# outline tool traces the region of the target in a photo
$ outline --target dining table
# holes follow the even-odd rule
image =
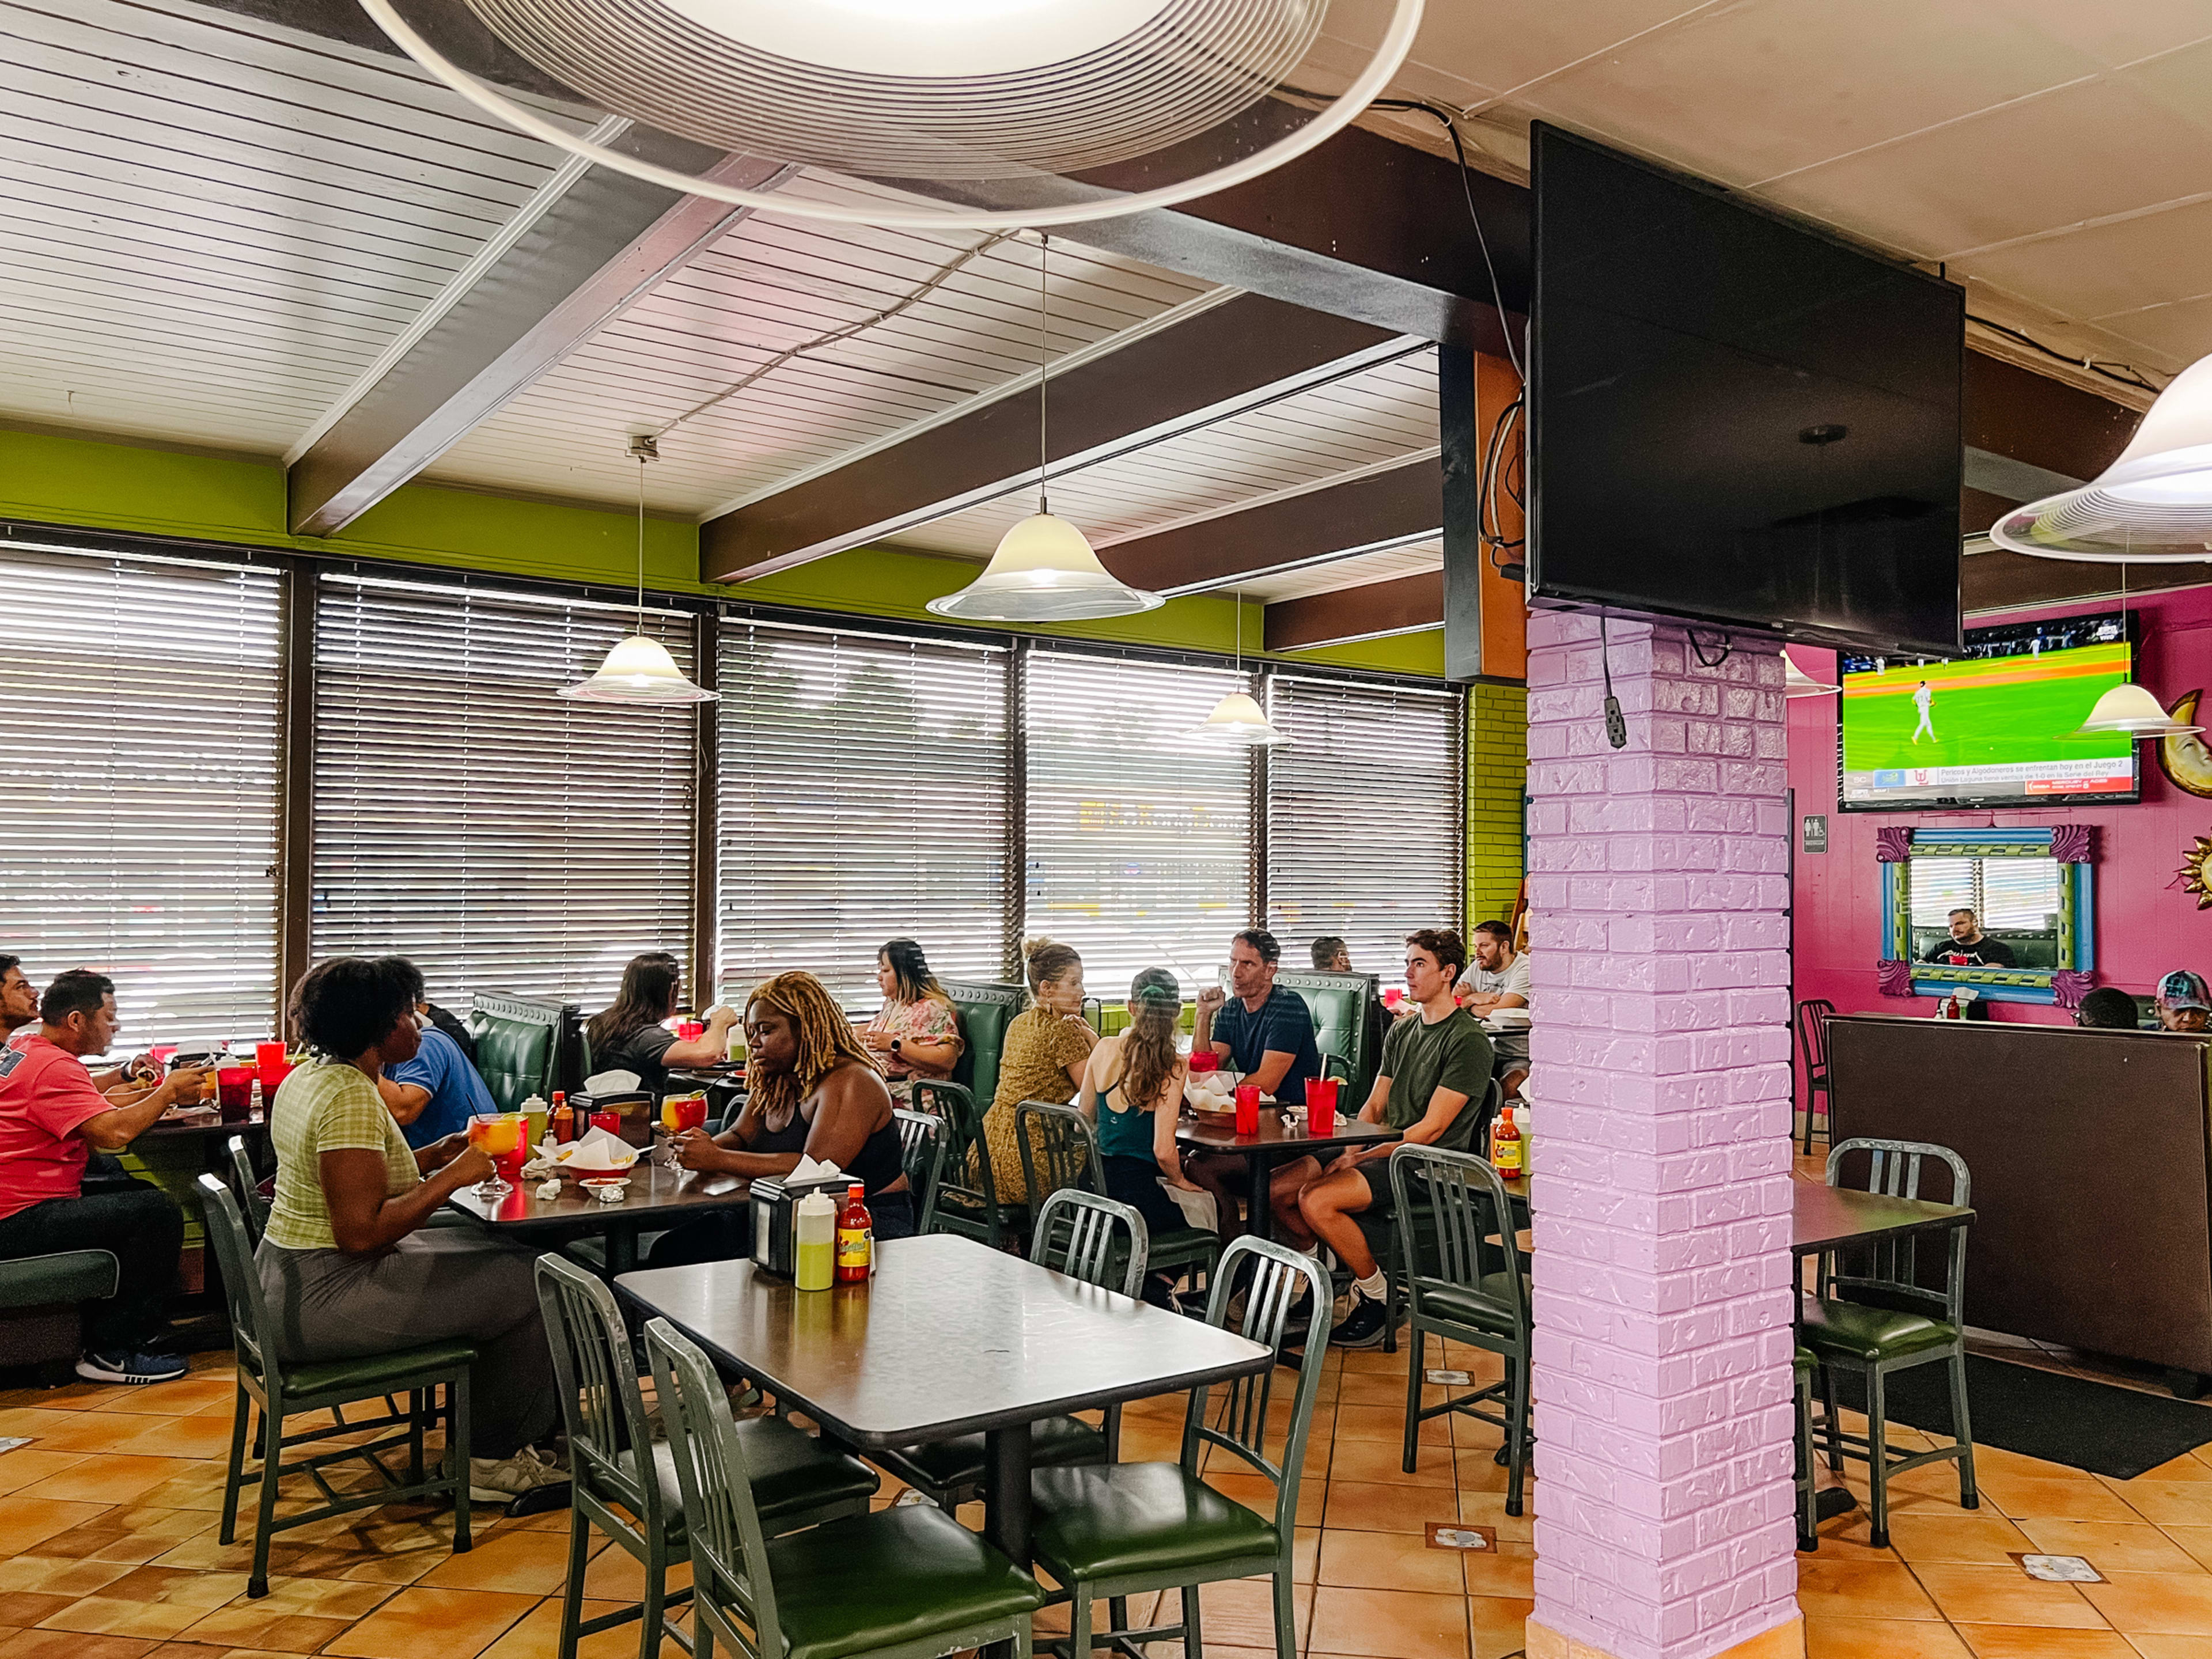
[[[559,1195],[547,1199],[538,1196],[542,1180],[525,1175],[504,1193],[488,1195],[474,1186],[463,1188],[448,1197],[447,1205],[492,1232],[542,1249],[594,1235],[602,1238],[607,1274],[627,1273],[637,1265],[640,1234],[648,1231],[669,1229],[710,1214],[738,1209],[750,1204],[750,1182],[738,1176],[669,1169],[648,1151],[630,1169],[620,1199],[605,1201],[582,1188],[574,1176],[561,1176]]]
[[[1042,1419],[1254,1375],[1275,1364],[1273,1350],[1229,1330],[1164,1310],[960,1237],[941,1234],[878,1242],[872,1279],[809,1292],[744,1259],[631,1272],[617,1278],[616,1289],[646,1317],[665,1317],[720,1362],[817,1423],[826,1437],[864,1453],[983,1433],[987,1452],[984,1535],[1023,1567],[1030,1564],[1031,1426]]]
[[[1279,1164],[1310,1155],[1324,1163],[1346,1149],[1398,1139],[1399,1133],[1340,1111],[1328,1133],[1313,1133],[1305,1113],[1262,1103],[1256,1133],[1238,1134],[1232,1113],[1194,1113],[1187,1108],[1176,1127],[1178,1143],[1194,1151],[1243,1158],[1250,1165],[1249,1212],[1254,1232],[1263,1240],[1274,1238],[1270,1178]]]

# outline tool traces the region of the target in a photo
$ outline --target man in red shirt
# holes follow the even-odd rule
[[[117,1293],[84,1306],[85,1348],[76,1374],[89,1381],[141,1385],[184,1376],[183,1359],[155,1350],[181,1251],[184,1217],[169,1196],[143,1182],[87,1194],[82,1178],[91,1153],[118,1152],[164,1113],[187,1086],[198,1098],[199,1074],[180,1071],[134,1100],[102,1094],[82,1060],[106,1052],[118,1024],[112,980],[83,969],[58,976],[40,998],[38,1025],[18,1031],[0,1051],[0,1259],[20,1259],[72,1250],[104,1249],[116,1256],[118,1272]]]

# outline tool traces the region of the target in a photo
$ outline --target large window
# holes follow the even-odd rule
[[[1292,741],[1269,750],[1267,827],[1268,927],[1283,942],[1285,961],[1304,968],[1311,939],[1324,933],[1346,938],[1355,968],[1395,983],[1401,971],[1403,938],[1418,927],[1460,927],[1463,880],[1461,702],[1454,692],[1280,673],[1271,677],[1269,718]]]
[[[1083,953],[1091,994],[1119,1001],[1138,969],[1159,965],[1176,972],[1188,993],[1211,982],[1249,913],[1252,877],[1252,753],[1189,737],[1222,696],[1249,683],[1225,668],[1182,665],[1040,648],[1028,660],[1024,712],[1027,751],[1027,931],[1064,939]]]
[[[718,818],[721,995],[728,1000],[775,971],[801,967],[818,975],[850,1008],[874,1007],[879,996],[873,974],[878,947],[891,937],[915,937],[940,976],[996,979],[1003,969],[1010,908],[1006,651],[1004,647],[732,622],[721,624]]]
[[[0,615],[7,618],[8,644],[0,653],[0,951],[22,957],[25,971],[40,983],[68,968],[91,966],[116,978],[125,1042],[253,1037],[275,1030],[278,953],[277,881],[280,738],[279,578],[266,571],[169,559],[33,551],[12,545],[0,553]]]
[[[665,949],[688,959],[691,945],[696,714],[691,707],[622,707],[562,699],[556,689],[589,675],[635,622],[629,610],[477,589],[326,575],[318,603],[315,690],[314,955],[404,953],[422,969],[436,1000],[461,1004],[478,991],[574,999],[594,1009],[613,995],[623,963],[641,950]],[[646,624],[688,674],[693,670],[695,626],[689,616],[648,611]]]

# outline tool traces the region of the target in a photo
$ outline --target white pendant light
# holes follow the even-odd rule
[[[927,602],[931,613],[965,621],[1035,623],[1097,619],[1141,613],[1164,605],[1163,596],[1128,586],[1110,575],[1078,526],[1048,512],[1046,424],[1049,362],[1047,327],[1048,297],[1045,286],[1048,239],[1040,235],[1039,387],[1040,481],[1037,513],[1015,524],[1002,538],[983,574],[964,588]]]
[[[1254,697],[1241,690],[1224,696],[1203,722],[1185,735],[1203,741],[1253,746],[1286,745],[1292,740],[1270,723]],[[1236,608],[1236,671],[1241,678],[1241,638],[1243,605],[1241,594],[1231,594]]]
[[[2183,735],[2200,732],[2203,728],[2179,722],[2166,712],[2150,691],[2139,684],[2127,683],[2112,688],[2101,696],[2075,736],[2124,735],[2137,739]]]
[[[1785,647],[1782,653],[1785,666],[1784,698],[1793,698],[1834,694],[1839,687],[1818,682],[1804,672],[1796,664]]]
[[[1990,526],[1991,541],[2011,550],[2036,556],[2093,562],[2197,562],[2212,560],[2212,356],[2185,369],[2158,396],[2120,458],[2091,483],[2017,508]]]
[[[644,568],[645,465],[658,457],[657,442],[650,434],[633,435],[628,451],[640,464],[637,531],[637,631],[612,647],[598,672],[584,681],[559,688],[558,696],[576,700],[635,705],[676,705],[715,701],[717,694],[696,685],[685,678],[665,647],[646,635],[643,608]]]

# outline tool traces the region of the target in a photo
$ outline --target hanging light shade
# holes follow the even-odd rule
[[[1288,743],[1290,738],[1270,723],[1253,696],[1240,691],[1224,696],[1203,723],[1185,734],[1194,738],[1252,746],[1269,746]]]
[[[558,688],[558,696],[575,700],[636,705],[675,705],[716,701],[717,694],[691,683],[682,672],[665,647],[646,635],[643,607],[644,573],[645,469],[647,463],[658,459],[657,441],[647,434],[632,436],[626,452],[640,464],[637,514],[637,602],[635,633],[614,645],[599,670],[584,681]]]
[[[969,622],[1056,623],[1136,614],[1162,606],[1163,596],[1127,586],[1107,571],[1079,528],[1063,518],[1042,511],[1018,522],[1002,538],[983,574],[963,590],[927,601],[932,613]]]
[[[1785,666],[1784,695],[1788,698],[1828,695],[1838,691],[1838,687],[1814,680],[1798,666],[1785,647],[1782,653]]]
[[[2185,735],[2203,729],[2178,720],[2166,712],[2148,688],[2129,682],[2103,693],[2075,736],[2125,735],[2134,739]]]
[[[1991,526],[1990,538],[2010,550],[2037,556],[2094,562],[2195,562],[2212,560],[2212,356],[2185,369],[2160,394],[2120,458],[2089,484],[2017,508]]]

